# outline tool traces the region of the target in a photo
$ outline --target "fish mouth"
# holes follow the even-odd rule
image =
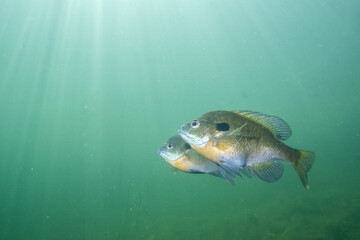
[[[161,148],[160,148],[157,153],[162,157],[166,154],[165,153],[163,149]]]
[[[188,133],[182,129],[180,129],[179,128],[178,133],[185,141],[184,137],[186,137]]]
[[[188,132],[183,130],[184,129],[180,129],[179,128],[178,133],[184,141],[191,145],[193,145],[193,141],[194,142],[192,137],[191,136]]]
[[[168,162],[169,161],[174,161],[178,160],[182,156],[178,154],[174,154],[170,153],[164,149],[162,148],[161,148],[158,150],[158,154]]]
[[[178,131],[178,133],[184,141],[193,146],[195,146],[202,149],[209,143],[210,139],[209,137],[199,138],[189,133],[188,131],[182,129],[184,128],[183,126],[181,130],[180,128]]]

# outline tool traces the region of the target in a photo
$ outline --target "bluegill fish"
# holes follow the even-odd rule
[[[292,134],[291,128],[285,121],[278,117],[268,115],[250,111],[211,111],[183,125],[181,129],[178,131],[179,135],[199,153],[232,173],[239,175],[239,169],[248,168],[252,174],[267,182],[274,182],[281,178],[283,174],[284,168],[280,161],[284,161],[290,163],[297,172],[304,187],[308,188],[308,181],[307,174],[313,164],[315,156],[313,152],[294,149],[288,146],[281,141],[289,138]]]
[[[219,166],[208,159],[204,157],[191,148],[191,146],[182,139],[178,134],[172,137],[159,149],[158,153],[172,166],[184,172],[191,173],[209,174],[215,176],[220,177],[225,179],[232,184],[234,184],[234,178],[235,176],[227,172]]]

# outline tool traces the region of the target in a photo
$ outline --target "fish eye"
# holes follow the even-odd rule
[[[199,121],[197,120],[193,120],[190,124],[192,128],[198,128],[200,125]]]
[[[216,126],[216,130],[221,131],[228,131],[230,127],[228,123],[222,122],[224,123],[217,123]]]
[[[168,149],[172,149],[173,147],[173,145],[172,144],[168,144],[167,147]]]
[[[184,146],[185,149],[191,149],[191,146],[187,143],[185,143]]]

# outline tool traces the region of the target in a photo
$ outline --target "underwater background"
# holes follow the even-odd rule
[[[360,239],[360,2],[356,0],[287,1],[283,0],[118,0],[0,0],[0,240],[37,239],[207,239]],[[238,177],[236,186],[209,175],[189,174],[173,170],[156,152],[186,122],[208,111],[219,110],[251,110],[281,117],[292,126],[293,134],[286,145],[316,152],[316,160],[309,174],[309,191],[304,188],[293,168],[286,163],[284,176],[277,182],[269,184],[255,178],[242,180]]]

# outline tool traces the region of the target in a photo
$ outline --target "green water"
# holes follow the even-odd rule
[[[360,155],[359,151],[360,141],[360,1],[310,0],[299,1],[271,0],[142,0],[0,0],[0,240],[95,239],[300,239],[360,239]],[[277,182],[271,184],[255,179],[238,179],[235,187],[220,179],[208,175],[188,174],[174,171],[157,153],[158,148],[184,123],[208,111],[219,110],[252,110],[282,117],[291,125],[294,134],[286,143],[293,147],[316,152],[316,161],[309,175],[310,190],[304,189],[294,170],[286,164],[284,176]]]

